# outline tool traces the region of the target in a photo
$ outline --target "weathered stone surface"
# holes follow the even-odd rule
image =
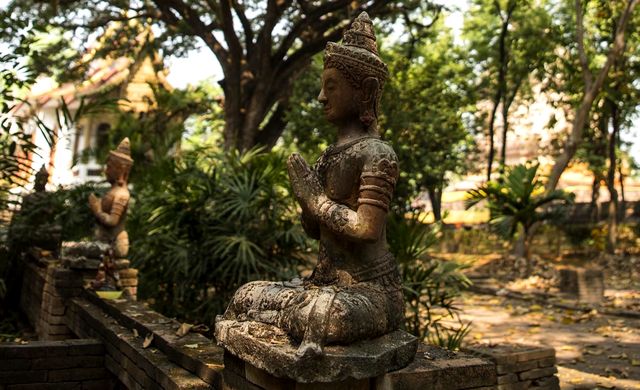
[[[100,259],[102,255],[106,254],[111,246],[107,243],[96,241],[81,241],[77,242],[62,242],[62,259],[68,258],[70,261],[74,258],[78,259],[78,261],[89,259]]]
[[[543,368],[535,369],[523,372],[519,374],[520,379],[523,380],[536,379],[551,376],[558,372],[556,367],[549,367]]]
[[[107,375],[106,369],[101,367],[99,368],[93,368],[71,369],[55,370],[49,371],[47,379],[48,383],[49,382],[78,381],[85,380],[97,379],[106,377]]]
[[[485,357],[490,359],[498,365],[503,365],[507,366],[521,363],[550,358],[555,358],[555,349],[551,347],[538,346],[522,344],[499,344],[501,345],[479,346],[471,346],[463,348],[463,351]],[[537,363],[534,363],[531,368],[537,367]],[[519,367],[516,372],[525,370]]]
[[[127,388],[166,389],[207,389],[221,387],[222,349],[209,340],[198,334],[189,334],[184,342],[193,344],[202,343],[203,349],[182,347],[176,335],[172,340],[167,334],[174,334],[173,325],[178,323],[146,308],[142,304],[126,302],[119,303],[103,301],[93,295],[86,295],[92,299],[92,303],[82,299],[73,299],[70,303],[70,310],[74,331],[81,333],[89,333],[96,332],[105,345],[107,353],[105,365]],[[147,349],[142,346],[144,338],[149,333],[154,333],[153,342]],[[220,357],[204,352],[209,344]],[[182,349],[190,351],[191,355],[181,352]],[[138,336],[131,330],[136,328]]]
[[[65,267],[75,270],[97,270],[101,262],[99,259],[93,259],[82,257],[62,257],[61,264]]]
[[[130,260],[126,259],[116,259],[114,262],[116,269],[120,270],[123,269],[129,268],[130,264]]]
[[[554,375],[555,376],[551,376],[534,380],[531,389],[544,389],[553,390],[560,389],[559,382],[560,384],[559,379],[558,377]]]
[[[556,363],[556,358],[554,357],[551,357],[547,358],[541,359],[537,361],[538,365],[538,367],[542,368],[554,366]]]
[[[583,302],[593,303],[597,303],[601,302],[604,296],[604,279],[603,270],[596,268],[588,268],[564,267],[560,269],[560,280],[559,287],[560,291],[570,297]]]
[[[503,384],[514,383],[519,381],[519,378],[517,374],[513,373],[509,374],[507,374],[498,376],[497,379],[497,383],[499,384]]]
[[[250,321],[239,322],[228,320],[217,320],[215,330],[217,343],[239,358],[277,377],[294,379],[301,383],[322,382],[335,382],[349,378],[361,379],[377,376],[389,371],[406,366],[414,358],[418,343],[416,338],[403,331],[397,331],[373,340],[367,340],[346,346],[326,346],[323,354],[307,360],[301,359],[296,355],[298,344],[289,338],[287,334],[279,328],[262,323]]]
[[[137,287],[138,285],[138,281],[137,277],[133,278],[121,278],[120,281],[120,285],[123,287]]]
[[[530,381],[525,381],[523,382],[519,382],[515,383],[498,385],[496,390],[526,390],[530,388],[532,382]]]
[[[497,386],[495,366],[487,360],[460,353],[455,353],[433,346],[420,344],[414,361],[405,368],[388,373],[376,379],[376,390],[398,390],[419,389],[423,390],[438,389],[468,389],[486,386]]]
[[[138,270],[133,268],[128,268],[119,271],[120,277],[123,279],[128,279],[137,278],[138,272]]]
[[[139,335],[153,334],[153,345],[165,354],[172,362],[194,373],[204,381],[214,386],[221,382],[221,372],[223,368],[223,349],[218,346],[210,339],[196,333],[189,333],[182,337],[177,336],[175,332],[181,324],[177,321],[166,317],[149,309],[142,304],[133,302],[118,302],[102,300],[92,294],[88,294],[87,298],[98,307],[115,318],[118,322],[131,329],[136,329]],[[198,348],[193,348],[194,344]]]
[[[231,351],[278,376],[287,375],[306,382],[316,378],[321,381],[333,381],[351,376],[375,375],[408,363],[413,354],[406,345],[390,345],[388,351],[379,350],[373,361],[361,343],[368,340],[396,339],[404,320],[404,307],[401,277],[395,259],[386,242],[386,218],[399,175],[398,158],[391,145],[381,140],[377,126],[378,105],[383,84],[390,73],[377,50],[374,25],[366,12],[362,12],[345,32],[342,44],[329,42],[325,49],[325,61],[319,102],[324,105],[327,120],[337,127],[338,140],[323,152],[313,167],[296,152],[289,157],[287,167],[293,195],[302,209],[302,226],[310,237],[319,240],[318,260],[313,272],[303,280],[298,278],[283,282],[253,281],[241,286],[235,293],[220,321],[253,322],[249,327],[265,324],[261,332],[277,334],[266,329],[277,327],[279,332],[298,342],[279,336],[283,344],[274,347],[272,352],[262,341],[255,339],[263,356],[250,357],[252,349],[248,345],[234,346],[231,338],[247,344],[252,338],[245,338],[228,322],[215,328],[230,330],[217,340]],[[341,362],[342,357],[351,355],[354,360],[351,369]],[[275,367],[282,362],[297,368],[293,371]],[[331,356],[339,346],[345,346],[338,355]],[[385,359],[392,363],[388,368],[381,365]],[[287,349],[297,344],[297,352]],[[312,364],[317,374],[310,374]],[[268,361],[275,352],[276,360]]]

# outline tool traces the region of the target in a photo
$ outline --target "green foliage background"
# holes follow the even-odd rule
[[[177,158],[167,161],[161,178],[137,191],[128,226],[132,243],[130,256],[142,273],[140,295],[152,299],[156,308],[167,315],[179,317],[186,320],[211,324],[216,314],[223,312],[232,294],[241,284],[258,279],[272,280],[289,278],[297,273],[296,266],[302,263],[308,251],[308,244],[300,226],[296,220],[296,205],[289,193],[284,157],[281,153],[253,150],[241,155],[236,152],[224,153],[207,148],[188,151]]]

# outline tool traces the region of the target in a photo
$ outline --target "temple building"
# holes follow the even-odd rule
[[[79,81],[59,84],[49,77],[40,77],[26,98],[27,104],[19,105],[15,114],[29,119],[29,126],[34,142],[43,153],[31,156],[32,166],[36,169],[44,164],[49,173],[49,184],[54,186],[79,184],[89,181],[103,181],[102,167],[92,151],[104,149],[109,139],[109,133],[116,123],[118,116],[118,110],[139,113],[146,112],[155,105],[153,90],[159,88],[173,90],[166,78],[168,71],[164,68],[162,60],[155,50],[143,50],[147,43],[153,40],[153,35],[149,29],[141,29],[140,33],[134,38],[137,49],[130,51],[128,57],[109,57],[92,59],[89,63],[88,70],[84,78]],[[66,105],[72,117],[80,107],[97,99],[114,102],[112,108],[81,116],[70,128],[57,118],[62,115],[62,108]],[[47,140],[45,134],[38,130],[37,121],[41,122],[54,131],[53,142]],[[103,39],[103,37],[85,57],[92,58]],[[103,35],[108,37],[118,26],[113,26]]]

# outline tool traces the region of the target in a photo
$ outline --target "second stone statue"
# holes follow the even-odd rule
[[[373,376],[404,366],[412,360],[417,346],[417,339],[401,331],[404,309],[400,275],[394,258],[387,247],[385,223],[394,188],[399,174],[397,158],[391,146],[379,138],[377,122],[382,87],[388,76],[387,67],[379,57],[372,23],[367,14],[362,12],[345,33],[342,44],[330,42],[326,45],[321,89],[318,99],[324,106],[325,117],[338,129],[338,141],[326,149],[312,168],[299,154],[292,154],[288,161],[289,176],[294,194],[302,209],[302,224],[308,235],[319,240],[319,255],[317,264],[309,278],[282,282],[257,281],[246,284],[237,291],[223,316],[219,317],[216,324],[216,340],[231,353],[277,376],[287,376],[302,382],[328,382],[351,377],[359,378]]]

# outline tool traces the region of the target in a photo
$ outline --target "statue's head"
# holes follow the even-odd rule
[[[105,174],[109,183],[117,183],[121,185],[127,184],[130,170],[134,162],[130,155],[130,143],[128,138],[124,138],[120,143],[116,149],[109,152],[106,163]]]
[[[358,118],[366,131],[375,131],[377,126],[378,108],[383,86],[388,76],[388,70],[386,65],[379,56],[376,45],[376,39],[371,20],[366,12],[362,12],[353,22],[350,29],[345,32],[342,44],[331,42],[327,43],[325,51],[322,87],[318,100],[325,105],[325,113],[329,121],[337,125],[347,122],[353,118]]]
[[[45,165],[42,165],[42,166],[39,171],[35,174],[34,189],[35,192],[44,192],[47,182],[48,182],[49,174],[47,170]]]

